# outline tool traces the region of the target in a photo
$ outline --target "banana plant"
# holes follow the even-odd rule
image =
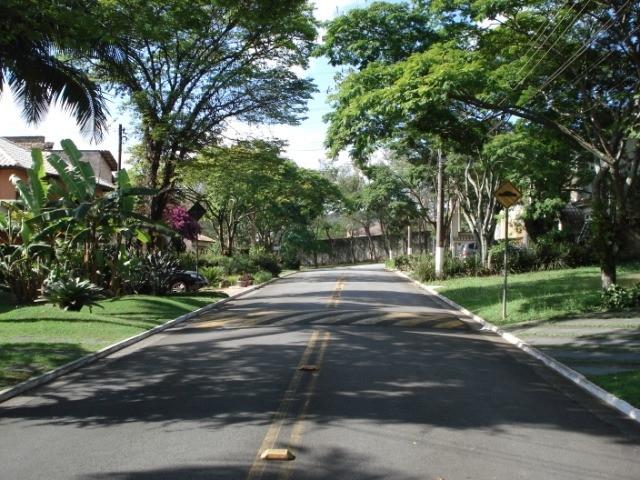
[[[23,243],[29,243],[34,231],[33,224],[35,219],[41,215],[47,204],[48,199],[49,185],[46,179],[46,170],[43,156],[40,150],[34,149],[32,152],[32,168],[27,169],[27,182],[14,175],[9,178],[19,194],[19,199],[15,202],[11,202],[7,207],[10,217],[13,216],[20,225],[20,233]]]
[[[59,264],[77,252],[81,253],[83,274],[96,281],[100,273],[102,250],[115,248],[116,257],[107,264],[112,274],[112,286],[119,291],[120,275],[119,264],[127,261],[129,256],[124,244],[130,245],[135,241],[145,243],[149,241],[149,229],[159,230],[166,234],[170,231],[162,225],[156,224],[136,211],[136,200],[142,196],[155,194],[155,190],[133,187],[126,170],[119,171],[116,178],[116,189],[102,194],[98,190],[95,175],[89,163],[82,160],[81,154],[70,140],[62,140],[65,159],[57,154],[50,155],[47,160],[57,173],[57,178],[47,177],[42,151],[33,150],[33,166],[27,172],[27,181],[16,177],[12,179],[20,195],[18,201],[4,204],[8,214],[0,216],[0,234],[11,247],[1,255],[0,276],[22,279],[23,287],[15,287],[18,296],[28,299],[33,297],[33,285],[41,285],[48,259]],[[34,262],[28,262],[31,254]],[[20,291],[30,292],[23,295]]]

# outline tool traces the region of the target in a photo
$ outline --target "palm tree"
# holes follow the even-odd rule
[[[108,111],[99,85],[71,60],[86,59],[101,50],[106,51],[95,39],[96,31],[83,26],[89,16],[85,6],[79,1],[66,2],[65,10],[52,1],[49,5],[37,0],[3,0],[0,5],[0,72],[0,97],[7,85],[22,105],[24,117],[30,122],[37,123],[42,120],[51,104],[57,102],[73,115],[83,134],[100,141],[106,127]]]

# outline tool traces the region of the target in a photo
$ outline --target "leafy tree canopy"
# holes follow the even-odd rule
[[[359,8],[353,9],[329,23],[321,46],[317,49],[316,54],[327,56],[332,66],[347,65],[361,69],[375,62],[392,63],[405,59],[411,54],[422,50],[436,38],[433,17],[428,11],[413,8],[406,4],[375,2],[366,9]]]
[[[596,229],[605,285],[615,280],[615,257],[633,209],[633,198],[638,189],[639,150],[635,141],[640,130],[637,99],[640,83],[640,40],[637,35],[640,7],[637,2],[621,0],[570,3],[552,0],[508,0],[497,2],[482,0],[470,2],[437,0],[412,3],[414,10],[432,16],[437,34],[432,41],[398,61],[386,61],[381,53],[377,62],[357,62],[339,55],[345,47],[328,44],[326,48],[336,50],[336,56],[361,69],[343,79],[333,99],[335,110],[326,117],[330,121],[328,144],[333,153],[349,148],[356,158],[363,159],[390,137],[398,137],[397,132],[418,132],[416,138],[433,136],[463,146],[477,148],[486,142],[488,135],[513,131],[513,118],[543,127],[558,134],[585,154],[581,156],[585,164],[597,160],[598,172],[593,181],[593,201]],[[357,52],[357,41],[368,36],[355,28],[349,52]],[[508,139],[518,142],[517,136]]]
[[[108,29],[97,21],[96,13],[97,1],[70,0],[63,2],[55,0],[3,0],[0,4],[0,94],[7,85],[22,105],[24,117],[31,122],[41,122],[52,103],[58,102],[69,110],[84,133],[99,140],[106,126],[108,113],[100,86],[88,76],[83,65],[78,63],[87,58],[107,57],[118,58],[117,52],[106,37]]]
[[[101,21],[115,27],[114,40],[126,56],[124,62],[117,59],[98,62],[95,73],[127,97],[137,114],[149,175],[149,186],[161,188],[163,193],[153,200],[151,215],[158,219],[169,199],[175,178],[176,165],[204,147],[218,142],[230,121],[288,123],[296,124],[304,113],[306,102],[314,88],[310,80],[297,77],[293,67],[305,66],[316,35],[316,23],[312,16],[312,9],[306,0],[252,0],[240,2],[228,0],[130,0],[126,2],[104,0]]]

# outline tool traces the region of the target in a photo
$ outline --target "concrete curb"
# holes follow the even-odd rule
[[[590,381],[580,373],[544,353],[512,334],[503,330],[463,307],[426,285],[397,270],[391,270],[396,274],[410,281],[422,289],[437,297],[477,323],[481,325],[482,329],[491,331],[543,363],[546,366],[572,382],[587,392],[636,422],[640,425],[640,409],[636,408],[625,401],[598,386]]]
[[[185,321],[189,320],[203,313],[217,309],[228,302],[266,286],[279,280],[293,275],[300,272],[294,271],[261,284],[252,286],[245,290],[168,321],[151,329],[103,348],[96,352],[92,353],[40,375],[24,381],[14,386],[0,391],[0,403],[19,395],[27,391],[50,382],[66,374],[79,369],[100,359],[112,354]]]

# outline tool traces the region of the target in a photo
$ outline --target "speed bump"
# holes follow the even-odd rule
[[[298,367],[298,370],[306,372],[314,372],[318,370],[318,367],[315,365],[309,364],[305,364]]]
[[[261,460],[274,461],[290,461],[296,459],[292,452],[288,449],[265,449],[260,456]]]

